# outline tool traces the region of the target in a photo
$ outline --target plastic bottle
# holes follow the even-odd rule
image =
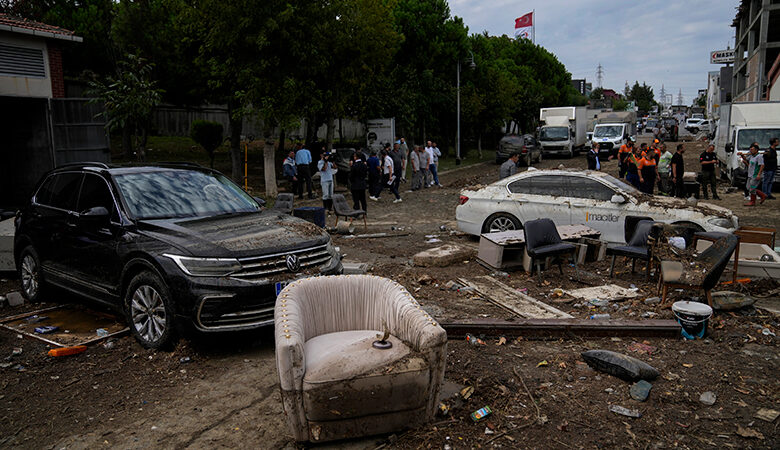
[[[597,320],[610,319],[610,314],[595,314],[591,316],[590,315],[589,319]]]

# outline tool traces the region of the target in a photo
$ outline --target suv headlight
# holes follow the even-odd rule
[[[169,254],[162,255],[169,258],[177,264],[182,271],[191,276],[207,276],[216,277],[229,275],[239,270],[243,267],[238,260],[234,258],[200,258]]]
[[[719,227],[728,229],[732,227],[733,224],[731,220],[724,218],[711,218],[706,221],[711,225]]]

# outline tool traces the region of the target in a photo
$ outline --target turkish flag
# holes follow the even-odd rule
[[[515,20],[515,28],[521,28],[533,26],[533,12],[530,12],[520,17]]]

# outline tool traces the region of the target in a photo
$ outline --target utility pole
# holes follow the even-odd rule
[[[603,88],[603,81],[604,73],[603,66],[599,63],[596,74],[597,80],[597,87],[602,88]]]
[[[677,102],[678,105],[683,105],[684,100],[683,97],[681,90],[681,87],[678,93]]]

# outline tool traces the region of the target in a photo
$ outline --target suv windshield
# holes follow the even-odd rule
[[[560,141],[568,139],[568,127],[543,127],[541,130],[539,140],[544,141]]]
[[[594,132],[594,137],[598,138],[603,137],[613,137],[620,136],[622,132],[622,126],[597,126]]]
[[[602,179],[605,181],[614,185],[624,192],[633,194],[637,194],[640,192],[636,188],[610,175],[604,175]]]
[[[234,213],[260,211],[258,203],[223,175],[192,170],[171,169],[138,173],[119,174],[114,176],[117,186],[127,205],[130,214],[137,219],[154,219],[209,216]]]
[[[758,142],[761,149],[769,148],[769,140],[780,135],[780,129],[775,128],[769,129],[747,129],[739,131],[737,148],[741,151],[747,151],[753,142]]]

